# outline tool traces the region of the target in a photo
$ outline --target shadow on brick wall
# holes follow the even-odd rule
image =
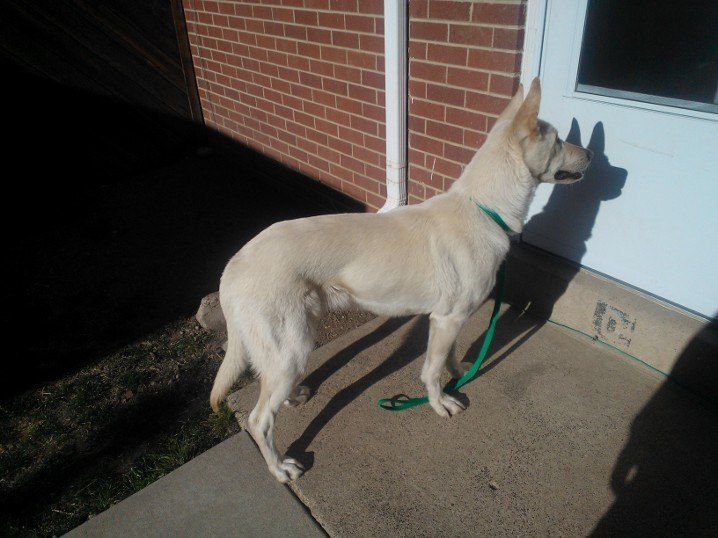
[[[211,136],[212,156],[196,157],[197,146],[207,141],[207,133],[193,122],[69,88],[35,76],[18,73],[11,88],[13,106],[6,129],[10,138],[5,174],[8,206],[2,218],[9,242],[9,300],[3,314],[3,324],[10,337],[10,352],[4,352],[1,397],[7,397],[71,371],[196,310],[202,296],[217,289],[224,263],[252,236],[275,221],[331,212],[363,211],[365,206],[216,133]]]

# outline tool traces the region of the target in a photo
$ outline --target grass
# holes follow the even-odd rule
[[[182,320],[143,340],[55,382],[48,383],[0,405],[0,534],[4,536],[45,536],[60,535],[156,480],[239,430],[231,412],[226,408],[213,415],[206,401],[220,360],[216,343],[191,320]]]

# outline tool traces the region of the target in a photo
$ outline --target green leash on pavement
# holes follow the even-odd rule
[[[450,381],[442,390],[447,393],[457,390],[472,380],[478,372],[487,354],[492,340],[502,304],[506,270],[504,261],[497,272],[496,293],[494,306],[488,327],[478,357],[471,367],[460,379]],[[411,398],[403,393],[395,396],[378,400],[378,405],[383,409],[390,411],[400,411],[428,403],[428,397]],[[481,204],[473,202],[506,232],[511,230],[498,213]]]

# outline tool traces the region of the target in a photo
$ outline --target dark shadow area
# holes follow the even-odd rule
[[[9,307],[4,310],[3,323],[11,338],[10,350],[4,355],[1,394],[4,398],[69,372],[196,310],[202,296],[217,289],[224,263],[252,236],[275,221],[332,212],[362,211],[364,206],[229,139],[213,135],[214,154],[204,159],[193,156],[198,140],[205,140],[205,132],[190,121],[60,85],[14,70],[11,100],[14,106],[8,168],[14,206],[3,212],[3,226],[9,233]],[[143,129],[148,122],[166,128]]]
[[[671,373],[678,382],[685,378],[693,380],[703,377],[702,398],[698,398],[671,379],[666,380],[633,421],[628,440],[617,461],[610,478],[610,485],[617,499],[593,531],[592,536],[659,536],[714,537],[718,532],[718,411],[718,371],[715,364],[718,353],[718,323],[714,320],[696,335],[680,355]]]

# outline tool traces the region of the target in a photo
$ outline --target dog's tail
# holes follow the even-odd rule
[[[243,346],[238,336],[230,334],[225,355],[214,382],[210,397],[210,404],[214,412],[218,411],[221,402],[226,396],[234,383],[247,368],[248,364],[246,354]]]

